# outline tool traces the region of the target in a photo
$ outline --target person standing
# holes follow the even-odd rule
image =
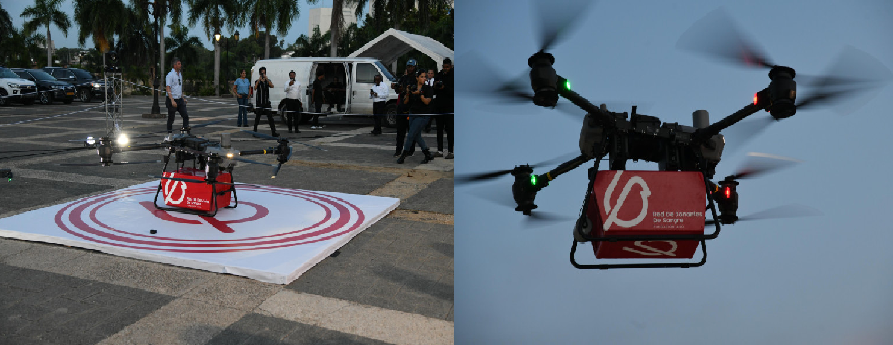
[[[343,106],[345,102],[345,97],[346,89],[344,83],[340,82],[338,77],[336,75],[333,82],[328,85],[325,91],[326,93],[326,99],[329,103],[328,111],[331,111],[334,106],[338,112],[344,112]]]
[[[320,129],[324,127],[318,124],[318,119],[321,113],[322,105],[324,101],[324,92],[322,82],[325,77],[324,71],[320,70],[317,74],[316,79],[313,83],[312,89],[312,93],[311,97],[314,104],[315,109],[315,113],[312,118],[312,124],[311,129]]]
[[[167,75],[165,79],[166,91],[168,96],[165,102],[168,110],[167,129],[168,137],[165,139],[169,141],[172,135],[172,128],[174,120],[174,113],[179,112],[183,122],[182,130],[188,131],[190,128],[188,125],[188,115],[186,107],[187,102],[183,95],[182,87],[183,81],[181,70],[183,65],[180,60],[175,57],[172,61],[172,69]]]
[[[247,127],[248,122],[247,118],[248,110],[248,104],[253,94],[254,89],[251,85],[250,80],[246,78],[246,70],[242,68],[240,76],[233,84],[233,91],[236,95],[239,106],[238,112],[237,127]]]
[[[421,163],[424,164],[430,162],[434,158],[422,136],[421,132],[428,118],[427,116],[414,115],[410,115],[409,124],[409,130],[403,151],[397,161],[398,164],[403,164],[406,157],[411,147],[418,143],[425,157]],[[425,84],[427,77],[425,73],[419,73],[416,84],[407,90],[405,102],[409,105],[411,114],[426,114],[429,112],[428,107],[433,98],[433,89]]]
[[[433,88],[435,85],[435,69],[427,69],[427,76],[426,85]],[[429,116],[424,128],[425,133],[430,133],[432,124],[437,120],[437,117],[432,115],[433,116]],[[433,98],[431,106],[428,108],[433,110],[437,109],[437,94],[435,91]],[[433,153],[435,157],[442,157],[442,152],[438,151]]]
[[[409,105],[405,102],[406,89],[410,86],[416,83],[415,78],[416,62],[413,58],[407,61],[405,74],[403,75],[393,87],[398,94],[396,128],[397,126],[397,134],[396,149],[394,157],[399,157],[403,151],[404,141],[409,123],[408,119],[406,115],[409,111]],[[412,152],[408,152],[407,155],[411,156]]]
[[[296,81],[296,73],[292,70],[289,74],[289,81],[285,89],[286,93],[285,106],[286,104],[286,121],[288,128],[288,132],[292,134],[292,123],[294,126],[294,133],[300,133],[298,127],[301,117],[302,106],[299,99],[301,82]]]
[[[254,123],[254,131],[257,132],[262,114],[266,114],[272,133],[272,137],[278,137],[279,135],[276,131],[274,121],[272,115],[272,110],[269,95],[269,89],[274,87],[273,83],[266,76],[266,67],[262,67],[258,70],[259,74],[259,78],[255,82],[255,89],[257,94],[255,111],[256,113],[256,117]]]
[[[370,91],[373,101],[373,116],[375,127],[371,133],[376,136],[382,134],[381,125],[383,116],[385,115],[386,105],[389,93],[389,88],[382,83],[382,76],[379,74],[374,76],[374,85]]]
[[[454,118],[453,114],[454,108],[454,88],[453,79],[454,73],[451,59],[447,58],[443,60],[443,68],[438,76],[438,80],[434,88],[437,99],[436,103],[437,107],[436,112],[442,115],[436,115],[437,123],[437,143],[438,151],[443,152],[443,136],[445,130],[447,137],[447,151],[445,159],[454,159],[454,151]]]

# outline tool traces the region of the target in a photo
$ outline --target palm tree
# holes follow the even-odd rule
[[[270,29],[275,28],[277,33],[281,36],[287,35],[288,31],[291,27],[293,22],[299,17],[300,13],[298,2],[293,0],[247,0],[245,3],[245,10],[242,15],[241,21],[249,23],[256,36],[259,34],[260,27],[264,27],[266,32],[264,48],[264,59],[269,59],[270,47]]]
[[[238,24],[235,20],[229,20],[229,18],[235,18],[239,13],[240,7],[236,1],[230,0],[186,0],[190,8],[188,18],[189,25],[194,25],[198,22],[201,21],[207,39],[211,40],[212,30],[214,34],[218,34],[224,27],[232,29]],[[219,78],[220,56],[219,42],[213,40],[215,53],[214,62],[214,76],[215,94],[219,97]]]
[[[2,8],[2,4],[0,4],[0,40],[5,40],[10,37],[11,37],[15,30],[12,23],[10,14],[6,10]]]
[[[59,10],[62,0],[36,0],[35,5],[24,9],[21,15],[23,18],[32,18],[24,23],[24,27],[25,31],[30,32],[36,31],[40,26],[46,26],[46,30],[47,66],[52,66],[52,40],[50,32],[50,24],[55,24],[63,33],[67,38],[67,30],[72,25],[67,14]]]
[[[165,39],[165,44],[169,47],[170,53],[167,55],[178,57],[184,64],[189,65],[193,63],[197,63],[197,55],[196,48],[201,46],[201,42],[199,38],[194,36],[189,36],[188,27],[180,25],[172,24],[170,26],[171,31],[171,35]]]
[[[325,56],[325,49],[328,45],[330,36],[322,35],[318,26],[313,28],[313,33],[311,37],[307,37],[306,35],[301,35],[289,49],[296,51],[291,56],[300,57],[320,57]]]
[[[126,16],[126,8],[121,0],[75,0],[75,8],[74,19],[79,28],[78,45],[84,46],[87,37],[91,37],[95,45],[101,54],[107,52],[111,46],[110,41],[116,34],[120,34],[123,30]]]

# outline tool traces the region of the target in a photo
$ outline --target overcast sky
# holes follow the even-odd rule
[[[741,182],[739,217],[784,204],[805,204],[824,213],[819,217],[742,222],[725,228],[719,238],[708,242],[708,260],[704,268],[579,271],[569,264],[572,220],[537,228],[522,228],[522,214],[471,194],[494,190],[510,200],[511,177],[456,190],[455,255],[455,327],[457,344],[889,344],[893,343],[893,227],[886,217],[893,210],[890,130],[893,126],[893,86],[887,86],[865,105],[846,117],[826,109],[799,111],[795,116],[776,123],[737,152],[725,152],[716,177],[731,175],[747,152],[764,152],[804,160],[802,164],[756,179]],[[794,67],[801,74],[821,74],[847,44],[866,52],[890,67],[893,57],[893,5],[885,1],[698,1],[600,1],[581,15],[581,23],[553,48],[557,73],[570,79],[575,90],[596,104],[607,101],[634,101],[652,105],[642,113],[690,126],[692,111],[705,108],[714,122],[742,108],[769,83],[766,70],[738,67],[675,48],[680,35],[705,15],[721,6],[777,63]],[[534,163],[577,151],[580,120],[531,105],[496,107],[487,104],[494,101],[460,94],[457,104],[456,174],[513,168],[517,164]],[[493,63],[490,71],[513,77],[528,73],[527,58],[538,49],[533,11],[526,2],[469,2],[457,15],[456,57],[458,90],[489,82],[475,66],[463,65],[463,56],[473,51]],[[587,165],[558,178],[536,196],[539,209],[572,218],[577,217],[585,191]],[[596,263],[588,243],[576,255],[580,263]],[[628,169],[655,170],[655,164],[633,164]],[[804,98],[809,89],[801,86],[797,94]],[[549,5],[558,8],[562,1],[550,1]]]
[[[56,48],[77,48],[78,29],[73,19],[74,7],[74,0],[63,0],[60,10],[69,14],[69,19],[72,23],[68,33],[67,37],[55,26],[51,26],[51,35],[56,44]],[[311,8],[332,8],[332,0],[321,1],[316,4],[309,4],[304,0],[299,1],[300,17],[293,23],[292,28],[284,38],[287,45],[293,43],[301,34],[308,35],[308,16]],[[26,20],[20,15],[25,8],[34,5],[34,0],[0,0],[3,8],[9,13],[12,18],[14,26],[21,28]],[[208,39],[204,34],[204,30],[198,23],[194,26],[190,26],[189,35],[199,37],[206,49],[213,50],[212,37]],[[248,26],[236,29],[242,39],[251,33]],[[184,25],[189,23],[186,19],[188,15],[188,6],[183,1],[183,11],[182,20]],[[88,38],[85,44],[85,48],[93,48],[92,38]],[[130,0],[125,0],[125,5],[130,5]],[[45,35],[45,28],[40,30],[40,33]],[[170,29],[165,29],[166,36]],[[235,31],[227,33],[231,36]]]

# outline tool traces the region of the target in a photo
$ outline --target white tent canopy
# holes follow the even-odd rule
[[[437,64],[437,71],[442,68],[443,60],[446,58],[454,59],[454,52],[439,42],[429,37],[409,33],[391,28],[386,31],[381,35],[349,55],[348,57],[372,57],[378,59],[387,65],[395,63],[399,57],[414,49],[419,51],[432,58]]]

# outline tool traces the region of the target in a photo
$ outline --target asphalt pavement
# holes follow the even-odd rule
[[[323,129],[313,130],[302,124],[300,134],[287,134],[285,126],[277,116],[277,130],[291,140],[321,146],[326,152],[294,144],[294,156],[272,180],[269,167],[239,163],[235,176],[238,182],[311,190],[394,197],[401,199],[398,208],[344,245],[337,255],[325,259],[288,285],[265,283],[241,277],[110,255],[95,251],[59,245],[0,238],[0,344],[453,344],[453,180],[453,161],[440,158],[423,165],[421,153],[408,157],[403,165],[394,163],[395,130],[386,128],[382,136],[371,136],[371,118],[322,118]],[[160,173],[161,164],[69,167],[59,163],[99,163],[96,150],[76,149],[84,138],[104,136],[107,124],[103,104],[75,102],[71,104],[0,106],[0,169],[13,169],[13,181],[0,180],[0,219],[153,180],[147,175]],[[233,99],[193,100],[187,104],[192,126],[216,120],[225,121],[192,130],[194,135],[215,139],[222,132],[232,132],[233,146],[243,150],[266,148],[275,143],[250,136],[236,128],[236,103]],[[122,128],[133,136],[165,130],[166,119],[142,117],[151,110],[152,98],[146,95],[124,98]],[[162,151],[141,151],[115,154],[115,161],[141,161],[162,159]],[[136,138],[136,143],[158,143],[161,136]],[[422,135],[430,145],[436,147],[434,131]],[[269,134],[271,130],[264,117],[258,131]],[[183,124],[178,114],[174,128]]]

